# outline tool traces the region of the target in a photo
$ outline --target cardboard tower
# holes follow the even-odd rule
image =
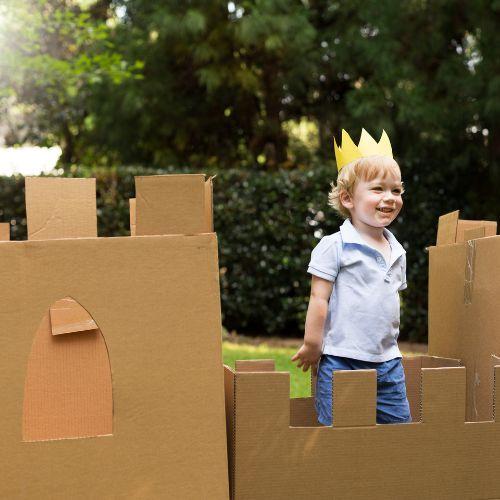
[[[211,180],[201,175],[137,178],[136,231],[137,237],[97,238],[95,179],[26,178],[26,194],[29,241],[0,241],[0,383],[2,390],[0,437],[2,444],[0,498],[143,498],[222,499],[228,497],[217,241],[212,229]],[[9,239],[3,226],[3,240]]]

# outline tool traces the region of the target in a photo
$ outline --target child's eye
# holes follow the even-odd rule
[[[382,187],[378,186],[376,186],[372,188],[372,190],[377,191],[382,191]]]
[[[393,192],[395,194],[402,194],[402,190],[400,189],[394,189]]]

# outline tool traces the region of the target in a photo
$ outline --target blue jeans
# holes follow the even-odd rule
[[[406,393],[405,376],[400,357],[384,362],[370,362],[330,355],[322,355],[318,368],[316,392],[316,409],[319,423],[326,425],[332,425],[332,374],[334,370],[376,369],[377,373],[377,412],[376,419],[378,424],[401,423],[407,423],[412,421]]]

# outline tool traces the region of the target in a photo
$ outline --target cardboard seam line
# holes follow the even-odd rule
[[[492,411],[492,415],[493,421],[496,421],[496,409],[495,405],[496,397],[496,386],[497,382],[496,371],[496,366],[494,366],[493,369],[493,392]]]
[[[422,422],[423,420],[423,396],[424,398],[423,391],[423,371],[421,366],[420,368],[420,386],[419,391],[420,395],[419,402],[419,409],[418,422]]]
[[[335,388],[335,384],[333,378],[333,371],[332,374],[332,379],[331,398],[331,427],[335,426],[334,425],[334,414]]]
[[[234,371],[233,376],[233,415],[232,438],[232,449],[231,451],[233,459],[232,460],[231,469],[232,481],[230,481],[231,487],[231,499],[233,500],[237,497],[235,495],[236,487],[235,489],[236,473],[236,411],[237,389],[237,373],[238,372]]]
[[[467,240],[466,257],[465,277],[464,288],[464,305],[470,305],[472,301],[473,289],[474,273],[476,248],[476,244],[475,240]]]

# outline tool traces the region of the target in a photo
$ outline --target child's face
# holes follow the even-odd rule
[[[347,193],[343,193],[341,197],[341,202],[350,212],[353,221],[370,226],[379,228],[388,226],[398,215],[403,205],[402,194],[402,182],[399,176],[391,175],[383,178],[378,177],[370,181],[360,180],[356,183],[352,197]]]

